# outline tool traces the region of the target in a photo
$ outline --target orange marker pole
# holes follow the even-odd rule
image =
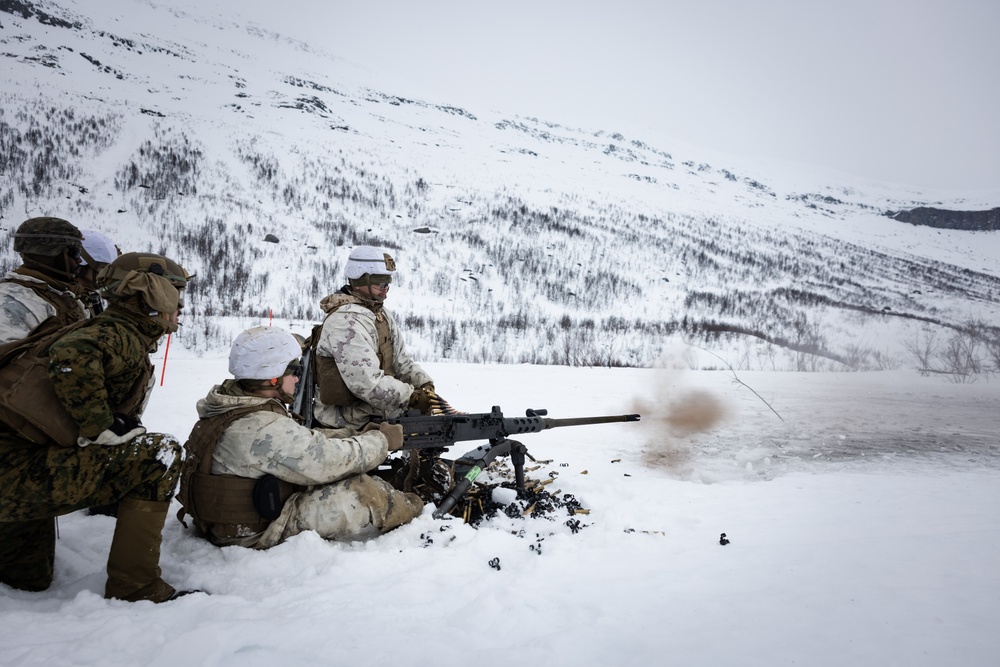
[[[169,348],[171,336],[168,332],[163,361],[163,367],[161,373],[160,387],[164,385],[165,373],[167,358],[169,352]]]

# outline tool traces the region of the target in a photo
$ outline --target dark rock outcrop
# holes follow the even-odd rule
[[[887,213],[888,216],[896,220],[913,224],[948,229],[980,231],[992,231],[1000,229],[1000,208],[980,211],[958,211],[925,207],[918,207],[914,209]]]

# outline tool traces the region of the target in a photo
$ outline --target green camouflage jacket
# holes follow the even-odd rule
[[[69,332],[49,347],[49,372],[56,394],[78,425],[82,436],[93,438],[114,423],[113,412],[138,390],[144,393],[137,405],[143,405],[148,382],[152,377],[152,368],[148,356],[166,329],[151,317],[117,306],[112,306],[80,327]],[[130,415],[139,418],[141,411],[139,407]]]

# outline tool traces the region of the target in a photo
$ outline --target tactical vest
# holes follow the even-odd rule
[[[77,446],[79,427],[55,392],[48,371],[50,346],[70,331],[90,324],[93,320],[84,320],[52,332],[39,332],[24,339],[0,345],[0,421],[18,434],[41,445]],[[120,404],[112,407],[112,411],[135,417],[140,415],[153,379],[153,365],[144,357],[144,366],[140,375]]]
[[[214,451],[225,430],[236,420],[251,413],[266,410],[288,417],[288,411],[276,401],[270,400],[262,404],[234,409],[218,415],[199,419],[184,446],[185,453],[177,497],[183,506],[177,516],[182,522],[185,514],[191,515],[196,528],[207,536],[226,538],[246,537],[262,532],[272,521],[261,516],[254,503],[254,491],[261,478],[248,478],[235,475],[211,473]],[[281,504],[293,493],[306,488],[277,479]]]
[[[88,314],[74,293],[68,289],[61,291],[46,282],[38,282],[31,280],[22,280],[12,276],[7,276],[3,281],[14,283],[31,290],[55,309],[55,314],[38,325],[29,335],[47,333],[58,330],[87,318]],[[38,272],[20,267],[13,272],[45,280],[45,276]]]
[[[323,404],[333,406],[344,406],[359,400],[347,386],[334,359],[316,354],[316,374],[320,392],[320,399]],[[394,377],[394,355],[388,318],[381,306],[371,307],[366,302],[359,300],[354,302],[370,310],[375,314],[375,326],[377,338],[377,354],[380,370],[388,377]],[[314,328],[311,338],[314,351],[318,343],[322,329],[329,317],[343,306],[338,306],[329,312],[323,323]]]

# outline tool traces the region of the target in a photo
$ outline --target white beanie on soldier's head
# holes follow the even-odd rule
[[[291,362],[299,359],[302,353],[302,348],[294,336],[283,329],[271,326],[257,326],[240,333],[232,344],[229,359],[229,371],[237,379],[265,380],[282,376]]]
[[[93,230],[80,230],[83,235],[82,246],[86,254],[98,265],[105,265],[110,263],[120,256],[119,250],[111,238],[100,232]],[[86,257],[82,257],[80,262],[83,266],[88,264]]]
[[[358,279],[367,274],[374,276],[390,276],[397,269],[394,259],[382,249],[370,246],[360,246],[351,251],[345,267],[345,278],[349,281]]]

